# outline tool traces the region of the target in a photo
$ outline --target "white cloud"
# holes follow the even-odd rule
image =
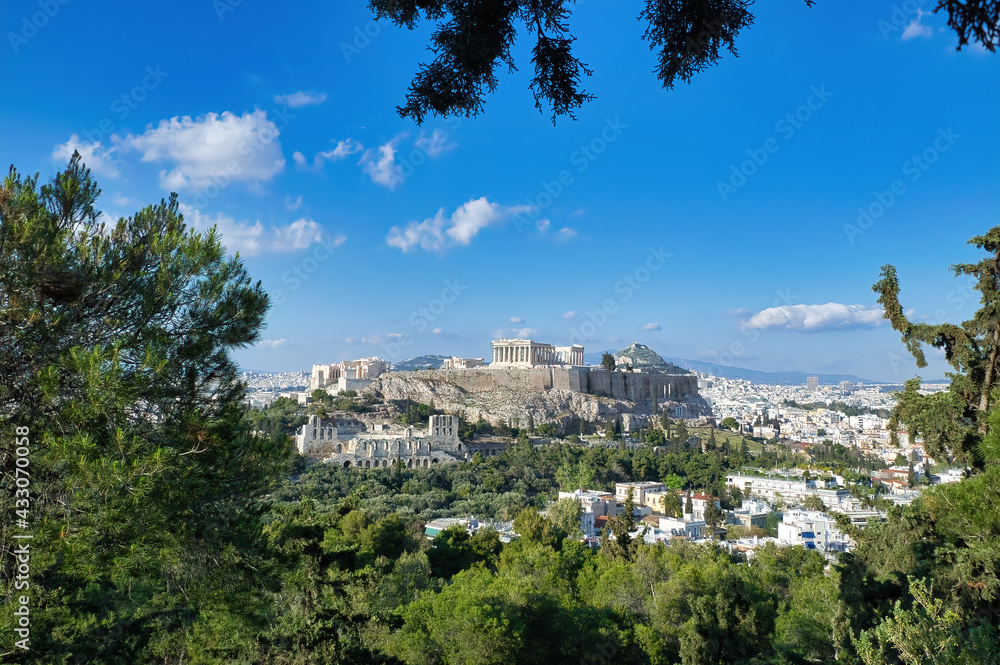
[[[523,338],[530,337],[538,332],[538,330],[530,327],[526,327],[520,328],[499,329],[492,332],[492,337],[496,339],[513,338]]]
[[[924,12],[920,12],[917,18],[908,24],[902,33],[901,40],[905,41],[911,39],[919,37],[930,38],[933,34],[933,29],[929,26],[920,24],[920,20]]]
[[[491,225],[502,221],[511,214],[513,209],[489,202],[484,196],[467,202],[458,208],[450,217],[446,217],[444,208],[440,209],[434,217],[426,219],[421,222],[413,221],[404,227],[394,226],[390,229],[387,239],[387,244],[407,252],[417,248],[432,251],[441,251],[458,245],[467,246],[481,230]]]
[[[404,334],[392,332],[386,335],[387,338],[393,339],[402,338]]]
[[[123,148],[142,151],[142,162],[167,162],[173,165],[173,169],[160,171],[160,183],[163,188],[176,190],[205,187],[210,184],[221,186],[231,181],[257,182],[268,181],[283,170],[285,163],[278,138],[280,132],[264,111],[257,110],[239,116],[229,112],[212,113],[193,119],[189,116],[177,117],[162,121],[155,127],[148,125],[145,132],[137,136],[131,134],[121,141]]]
[[[569,241],[577,236],[577,231],[569,227],[563,227],[557,232],[556,236],[557,240],[562,241]]]
[[[55,146],[51,156],[52,160],[60,162],[64,165],[68,163],[75,151],[80,153],[82,161],[93,173],[113,178],[120,174],[112,155],[116,148],[112,147],[104,148],[100,142],[93,142],[81,141],[74,133],[66,143]]]
[[[133,204],[135,200],[119,193],[120,194],[115,194],[112,198],[113,205],[120,207],[125,207]]]
[[[577,314],[577,312],[572,310],[563,314],[562,317],[563,319],[570,320],[576,318]]]
[[[327,153],[320,153],[328,155],[333,159],[341,159],[363,150],[363,144],[359,141],[349,138],[345,140],[338,141],[334,150]]]
[[[509,321],[514,324],[519,324],[524,322],[524,319],[520,317],[514,316],[509,318]]]
[[[311,166],[312,169],[317,171],[323,166],[324,162],[338,161],[356,153],[360,152],[364,149],[362,143],[353,139],[349,138],[348,139],[339,141],[333,150],[319,152],[314,157]],[[301,152],[297,151],[293,154],[293,158],[299,168],[307,168],[310,166],[305,156]]]
[[[422,134],[415,143],[418,148],[422,150],[429,156],[434,158],[445,152],[449,151],[457,147],[457,144],[449,143],[447,135],[443,130],[436,129],[429,138]]]
[[[259,341],[257,345],[260,346],[270,348],[278,348],[286,346],[290,346],[292,344],[289,340],[282,338],[283,339],[272,340],[266,339]]]
[[[206,230],[215,225],[220,233],[222,242],[230,252],[239,252],[245,255],[255,255],[268,252],[287,252],[306,248],[315,243],[325,242],[324,232],[321,226],[311,219],[301,218],[285,226],[265,228],[259,220],[252,223],[245,221],[238,221],[222,212],[214,216],[206,215],[191,206],[181,204],[181,210],[188,225],[198,230]],[[346,240],[345,236],[339,235],[327,240],[327,244],[337,247]]]
[[[286,95],[276,95],[274,99],[277,103],[285,104],[291,108],[298,108],[310,105],[317,105],[323,103],[327,98],[327,94],[307,91],[299,91]]]
[[[546,219],[541,219],[535,222],[536,227],[540,233],[545,233],[550,226],[550,220]]]
[[[286,196],[285,201],[285,206],[287,210],[291,211],[295,211],[299,209],[302,205],[303,201],[303,197],[301,195],[296,198],[293,202],[290,197]]]
[[[754,315],[747,320],[740,323],[740,329],[780,329],[806,331],[814,331],[879,326],[883,321],[883,310],[877,307],[869,308],[859,305],[847,305],[835,303],[812,305],[791,305],[768,308]]]
[[[401,137],[397,137],[377,148],[370,149],[365,152],[360,162],[365,173],[369,175],[372,181],[393,190],[404,180],[401,167],[395,161],[396,145]]]
[[[903,41],[919,37],[930,38],[933,36],[933,30],[931,26],[921,24],[921,19],[929,13],[918,9],[916,18],[909,23],[904,30],[901,37]]]
[[[654,322],[652,323],[648,323],[642,326],[640,330],[649,331],[658,331],[663,329],[659,324]]]
[[[438,335],[442,333],[444,329],[440,328],[434,328],[432,331],[433,334]]]

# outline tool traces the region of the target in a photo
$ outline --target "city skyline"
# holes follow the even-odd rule
[[[223,2],[144,7],[144,18],[156,31],[137,30],[134,17],[60,4],[40,27],[26,7],[5,6],[7,83],[23,101],[0,110],[4,125],[0,151],[19,171],[49,177],[78,149],[104,189],[102,208],[115,219],[177,191],[187,222],[199,230],[218,223],[226,249],[239,254],[274,299],[263,341],[236,355],[243,367],[277,372],[376,354],[394,363],[423,353],[488,358],[492,338],[523,337],[558,345],[583,344],[589,352],[622,349],[635,339],[663,355],[758,370],[853,374],[874,380],[937,379],[949,369],[939,353],[929,352],[930,367],[918,371],[878,309],[872,287],[884,263],[898,266],[902,301],[917,321],[958,323],[971,317],[979,302],[967,279],[953,279],[948,267],[980,256],[966,241],[1000,222],[996,156],[1000,143],[992,112],[998,105],[996,60],[973,45],[958,53],[944,17],[882,1],[858,7],[756,7],[756,23],[737,40],[741,51],[668,92],[652,75],[655,58],[641,38],[640,3],[610,9],[578,2],[571,22],[578,56],[595,70],[582,86],[598,98],[555,126],[531,105],[526,37],[513,50],[522,71],[506,75],[478,119],[429,118],[422,128],[395,115],[418,64],[426,61],[427,25],[410,32],[372,21],[364,3],[274,14],[248,4]],[[169,44],[180,35],[220,56]],[[85,50],[78,47],[79,34],[99,35]]]

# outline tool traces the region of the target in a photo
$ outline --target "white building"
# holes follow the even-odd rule
[[[754,476],[738,474],[729,474],[727,478],[727,485],[739,488],[743,493],[744,497],[765,499],[771,504],[779,500],[786,505],[802,504],[807,496],[818,496],[827,507],[838,506],[851,498],[850,491],[846,489],[822,488],[815,487],[815,483],[800,477],[780,477]]]
[[[646,494],[652,492],[663,492],[667,489],[662,483],[651,481],[636,482],[615,483],[615,497],[619,502],[624,503],[627,499],[630,490],[632,491],[634,504],[638,506],[648,505],[646,501]]]
[[[580,501],[583,512],[581,519],[581,529],[587,538],[594,538],[597,534],[596,519],[603,516],[610,518],[617,516],[617,504],[612,493],[579,489],[572,492],[559,492],[559,499],[574,499]]]
[[[706,533],[707,526],[704,520],[688,519],[689,515],[684,518],[675,518],[661,517],[659,520],[659,529],[674,536],[686,537],[693,540],[704,538]]]
[[[813,549],[823,552],[847,552],[850,546],[850,539],[836,528],[835,519],[823,512],[794,509],[784,512],[783,522],[778,525],[778,538],[781,543],[792,545],[801,545],[809,549]]]
[[[471,368],[484,366],[484,358],[461,358],[453,356],[444,360],[441,369],[471,369]]]
[[[544,343],[540,343],[529,339],[513,338],[505,338],[491,341],[493,351],[491,367],[528,367],[557,365],[584,366],[584,346],[578,345],[559,347]]]
[[[340,464],[347,468],[387,468],[400,461],[408,468],[427,467],[440,463],[462,461],[468,454],[458,436],[459,418],[449,415],[431,415],[426,433],[415,431],[413,427],[393,428],[387,425],[373,424],[366,429],[357,421],[338,422],[337,418],[324,420],[313,414],[296,434],[296,448],[300,454],[321,458],[324,462]]]
[[[359,389],[365,387],[374,379],[390,370],[390,362],[376,357],[370,357],[349,361],[345,361],[335,364],[321,364],[313,365],[310,380],[309,392],[322,388],[330,392],[334,392],[334,386],[338,390]]]

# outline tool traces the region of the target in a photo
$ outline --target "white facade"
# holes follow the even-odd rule
[[[401,461],[407,468],[428,467],[438,463],[458,461],[466,458],[467,453],[458,436],[459,418],[449,415],[431,415],[426,433],[415,432],[413,427],[395,428],[382,424],[370,425],[367,431],[344,431],[332,421],[323,421],[313,414],[307,423],[300,428],[295,437],[297,450],[300,454],[323,458],[324,462],[341,464],[345,467],[366,468],[387,468]]]
[[[335,364],[319,364],[313,365],[310,380],[309,392],[319,389],[331,389],[341,378],[359,380],[373,380],[390,369],[390,363],[375,356],[351,361],[345,361]]]
[[[707,525],[703,520],[699,520],[683,518],[671,518],[663,517],[659,519],[659,529],[674,536],[683,536],[693,540],[702,538],[705,536]]]
[[[642,482],[636,482],[616,483],[615,490],[615,497],[619,502],[624,503],[627,499],[630,489],[632,490],[634,503],[637,507],[647,505],[646,497],[647,493],[662,493],[667,489],[662,483],[650,481],[644,481]]]
[[[829,507],[842,505],[845,501],[849,501],[851,497],[850,491],[845,489],[835,489],[819,488],[812,486],[807,480],[791,477],[784,477],[776,478],[761,476],[750,476],[739,474],[729,474],[727,478],[727,486],[740,488],[746,498],[755,497],[762,498],[772,503],[778,500],[782,501],[787,505],[801,503],[809,496],[817,496]]]
[[[825,513],[816,511],[798,510],[789,510],[784,513],[783,522],[778,525],[778,538],[780,542],[791,545],[801,545],[809,549],[813,549],[823,552],[847,552],[850,546],[850,539],[836,528],[835,520]]]
[[[466,358],[452,357],[444,360],[441,369],[469,369],[483,366],[485,365],[484,358]]]
[[[588,538],[594,538],[598,533],[594,522],[598,517],[605,516],[609,518],[617,517],[617,504],[612,493],[578,489],[571,492],[559,492],[559,499],[574,499],[580,501],[583,512],[581,518],[581,529]]]
[[[528,367],[557,365],[584,366],[584,346],[578,345],[559,347],[527,339],[515,338],[505,338],[492,341],[492,358],[491,367]]]

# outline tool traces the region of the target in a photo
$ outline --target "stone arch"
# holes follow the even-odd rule
[[[339,444],[337,444],[337,449],[336,449],[338,454],[341,453],[342,453],[342,444],[337,443]]]
[[[436,458],[435,458],[431,460],[433,464],[436,464],[440,461]]]
[[[407,462],[407,468],[413,468],[413,460],[411,459],[410,458]]]
[[[370,468],[371,466],[371,465],[370,461],[366,460],[365,463],[365,468]]]
[[[424,459],[423,462],[423,466],[424,468],[428,468],[429,467],[429,463],[427,459]]]
[[[348,468],[351,466],[351,462],[349,460],[344,462],[344,468]]]

